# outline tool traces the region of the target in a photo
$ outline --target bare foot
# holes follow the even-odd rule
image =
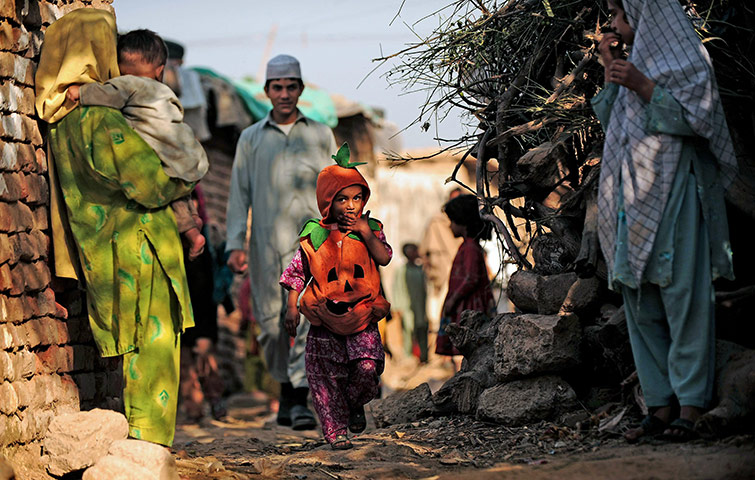
[[[189,253],[188,251],[189,260],[194,260],[200,256],[203,252],[205,247],[206,241],[205,237],[201,234],[197,234],[190,237],[189,239],[191,243],[190,246]]]

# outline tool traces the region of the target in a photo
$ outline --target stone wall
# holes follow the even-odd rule
[[[90,7],[112,9],[110,0],[66,1],[0,0],[0,453],[31,445],[43,436],[52,417],[57,414],[103,405],[116,406],[120,401],[120,367],[119,362],[100,358],[93,342],[86,315],[85,300],[75,284],[57,281],[50,272],[49,192],[43,121],[39,123],[35,113],[34,75],[46,27],[62,15],[77,8]]]

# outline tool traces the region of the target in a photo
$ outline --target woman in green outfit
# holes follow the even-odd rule
[[[56,276],[79,279],[86,287],[89,320],[96,343],[102,356],[123,356],[124,401],[131,437],[170,446],[174,435],[179,372],[180,333],[193,323],[180,240],[174,216],[167,206],[174,199],[188,194],[194,185],[166,175],[156,154],[127,124],[120,111],[105,107],[82,107],[65,99],[65,92],[70,85],[104,81],[118,75],[115,19],[109,12],[93,9],[79,9],[64,16],[47,29],[36,78],[37,109],[39,116],[50,124],[48,142],[51,191],[51,217]]]

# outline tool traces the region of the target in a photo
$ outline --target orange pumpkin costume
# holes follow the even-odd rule
[[[318,177],[316,191],[318,206],[323,220],[309,220],[300,233],[300,245],[308,263],[312,280],[300,299],[300,310],[312,325],[325,327],[336,334],[347,335],[362,331],[370,324],[384,318],[390,310],[390,305],[380,292],[380,279],[377,266],[370,254],[365,243],[354,233],[340,231],[336,223],[326,223],[333,199],[342,189],[355,185],[362,186],[365,205],[370,197],[370,188],[363,176],[354,168],[355,164],[344,163],[348,166],[338,164],[323,168]],[[373,219],[368,219],[373,232],[382,232],[382,224]]]

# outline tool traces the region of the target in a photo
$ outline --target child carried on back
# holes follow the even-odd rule
[[[117,44],[118,64],[121,76],[116,76],[103,84],[95,83],[70,86],[66,93],[69,100],[78,101],[85,106],[104,106],[121,110],[128,123],[158,155],[168,176],[191,182],[199,181],[207,171],[209,166],[205,151],[197,140],[191,128],[183,122],[183,108],[172,90],[161,81],[167,57],[167,48],[161,37],[149,30],[135,30],[119,36]],[[202,253],[206,241],[200,232],[201,222],[193,203],[188,196],[171,203],[180,233],[186,238],[189,244],[189,258],[194,259]]]
[[[390,305],[381,294],[378,266],[388,265],[393,253],[385,238],[381,223],[361,212],[370,195],[369,185],[355,167],[362,163],[349,163],[349,146],[345,143],[334,157],[337,163],[322,170],[318,176],[316,191],[318,207],[323,218],[307,221],[300,234],[300,247],[279,281],[289,292],[285,324],[290,335],[294,336],[299,322],[300,310],[311,324],[306,345],[306,371],[315,410],[319,416],[324,436],[334,449],[347,449],[353,447],[346,432],[361,433],[366,427],[364,405],[377,396],[379,377],[384,367],[384,353],[377,323],[390,311]],[[296,302],[306,286],[298,308]]]

